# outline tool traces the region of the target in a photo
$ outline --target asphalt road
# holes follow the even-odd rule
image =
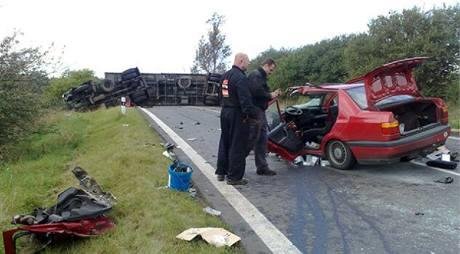
[[[253,156],[247,158],[246,176],[250,184],[236,188],[303,253],[460,253],[460,177],[433,169],[408,162],[382,166],[358,166],[352,171],[342,171],[327,167],[318,167],[295,166],[273,156],[269,156],[269,166],[279,174],[272,177],[256,175]],[[195,107],[165,106],[148,109],[170,127],[215,168],[220,131],[219,120],[219,108],[207,107]],[[266,252],[256,240],[243,241],[248,252]],[[456,151],[460,150],[460,139],[448,139],[447,148]],[[455,181],[450,184],[437,183],[433,181],[451,176]],[[227,220],[232,226],[239,227],[237,218]],[[222,203],[218,209],[228,209]],[[194,174],[194,181],[199,182],[198,176]],[[460,173],[459,169],[451,172]],[[241,233],[244,229],[235,230]]]

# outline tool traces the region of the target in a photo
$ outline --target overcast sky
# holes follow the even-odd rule
[[[459,1],[447,0],[389,0],[367,1],[313,0],[254,1],[184,0],[149,1],[133,0],[128,1],[106,0],[0,0],[0,39],[16,30],[25,34],[21,38],[25,45],[46,46],[54,43],[56,50],[64,49],[63,62],[70,69],[88,68],[96,71],[97,75],[102,77],[105,71],[120,72],[129,67],[138,66],[142,72],[189,72],[200,37],[205,34],[208,28],[205,22],[214,11],[225,16],[226,22],[223,29],[233,53],[246,52],[251,59],[271,46],[275,48],[295,48],[339,35],[366,32],[368,22],[379,15],[386,15],[392,10],[400,10],[417,6],[425,10],[442,6],[442,2],[452,6]]]

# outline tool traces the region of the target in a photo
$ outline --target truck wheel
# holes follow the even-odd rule
[[[105,92],[109,92],[113,91],[115,87],[113,82],[111,80],[105,79],[101,85],[100,83],[100,88]]]
[[[326,151],[326,155],[329,161],[332,166],[338,169],[345,170],[351,169],[353,165],[354,165],[356,161],[351,151],[347,145],[341,141],[337,140],[333,140],[327,144]]]

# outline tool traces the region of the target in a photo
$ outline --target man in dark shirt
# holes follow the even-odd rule
[[[255,143],[255,138],[251,139],[252,129],[257,125],[257,110],[252,101],[252,97],[249,88],[249,81],[245,74],[249,62],[248,55],[241,53],[236,54],[234,64],[231,69],[222,76],[221,95],[222,108],[220,117],[221,129],[221,135],[220,139],[216,173],[218,181],[223,181],[227,175],[227,184],[234,185],[242,185],[247,184],[247,180],[243,178],[245,170],[246,158]]]
[[[266,160],[267,146],[267,122],[265,112],[268,107],[268,104],[270,100],[280,95],[281,91],[278,89],[271,93],[267,83],[267,77],[276,69],[276,64],[274,60],[268,57],[262,64],[262,66],[250,73],[248,77],[250,82],[250,90],[253,97],[253,101],[258,110],[257,111],[257,118],[260,123],[258,132],[259,134],[254,147],[255,164],[257,169],[256,173],[259,175],[276,175],[276,172],[269,168]]]

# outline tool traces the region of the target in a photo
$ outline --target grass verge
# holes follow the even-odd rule
[[[448,106],[449,112],[449,122],[452,128],[456,129],[460,129],[460,105],[450,102]]]
[[[35,207],[49,207],[55,203],[57,194],[69,187],[79,185],[70,170],[77,165],[83,168],[103,186],[104,190],[112,192],[118,199],[118,203],[109,214],[116,222],[116,229],[106,234],[98,237],[55,244],[46,248],[44,253],[243,253],[240,247],[226,248],[217,248],[208,245],[203,241],[186,242],[175,238],[177,234],[191,227],[228,227],[217,218],[203,213],[201,204],[186,193],[157,188],[166,185],[168,160],[161,155],[163,149],[159,144],[162,140],[154,134],[138,111],[130,109],[127,115],[121,115],[117,108],[107,110],[103,109],[88,113],[60,112],[49,114],[44,120],[45,126],[15,147],[20,153],[18,161],[5,163],[0,166],[0,222],[2,230],[14,227],[10,224],[11,217],[16,214],[30,213]],[[30,252],[40,247],[22,239],[17,245],[21,251]]]

